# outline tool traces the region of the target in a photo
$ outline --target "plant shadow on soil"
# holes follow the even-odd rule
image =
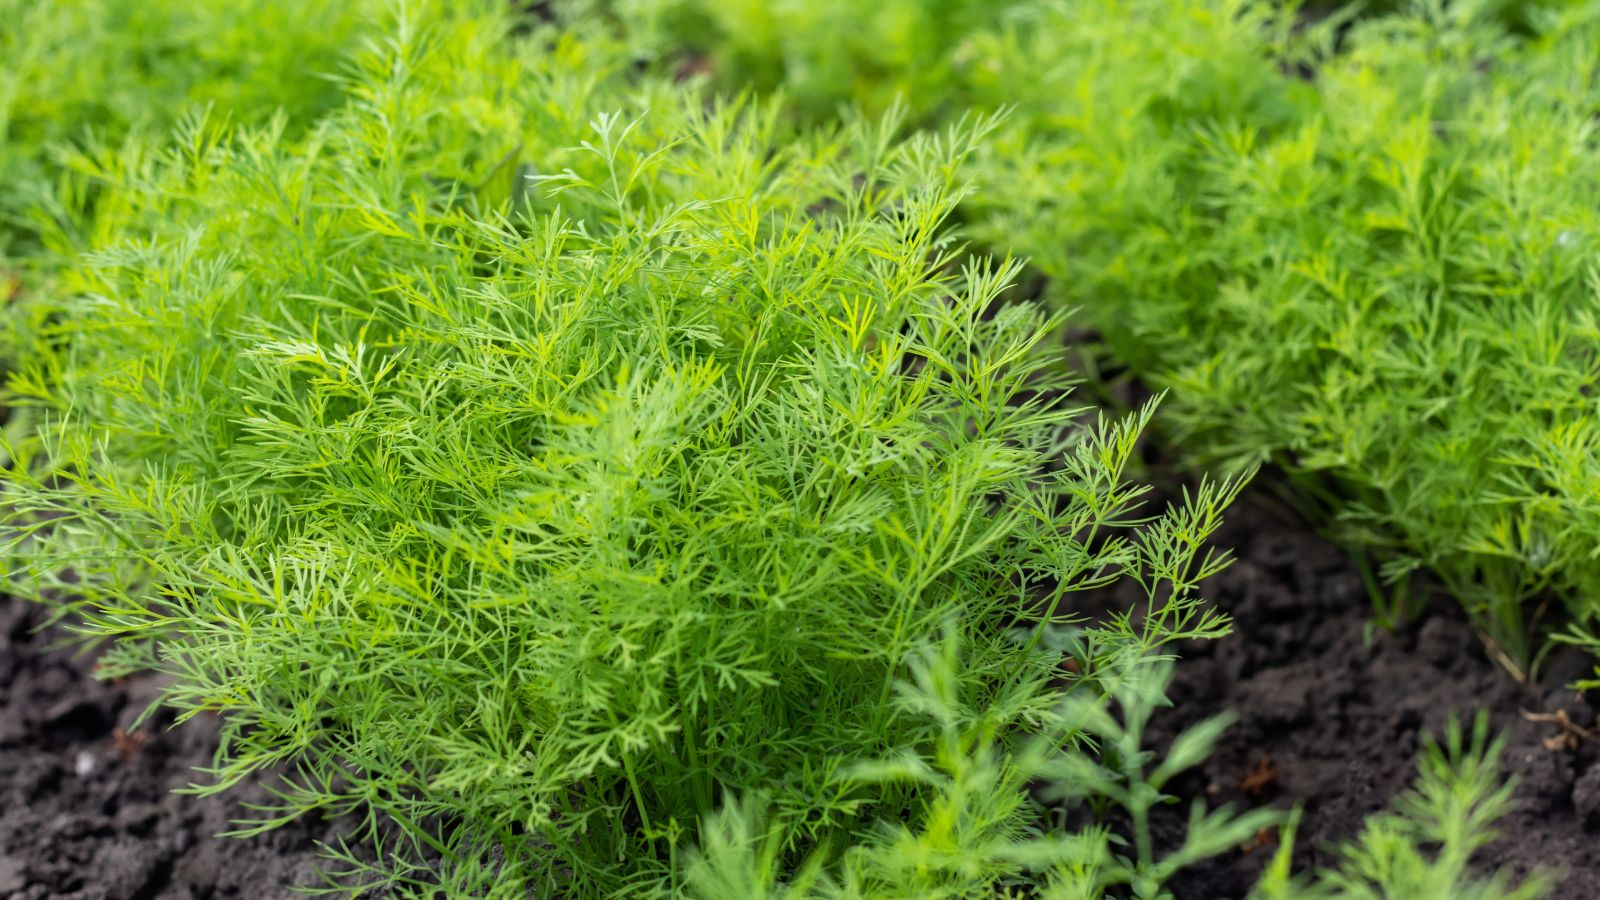
[[[1159,837],[1176,842],[1189,798],[1204,797],[1210,805],[1304,807],[1296,849],[1297,871],[1334,863],[1331,844],[1356,835],[1365,817],[1383,808],[1411,782],[1423,732],[1441,734],[1451,713],[1466,719],[1483,707],[1509,736],[1503,768],[1519,778],[1517,810],[1501,824],[1501,839],[1481,854],[1483,864],[1522,874],[1541,864],[1566,868],[1557,898],[1600,898],[1600,747],[1562,739],[1559,726],[1529,721],[1521,714],[1563,711],[1580,728],[1594,725],[1595,712],[1565,685],[1590,673],[1591,658],[1570,649],[1551,655],[1539,686],[1521,686],[1492,665],[1459,609],[1442,603],[1397,632],[1365,638],[1372,609],[1358,572],[1338,549],[1254,491],[1232,509],[1217,543],[1236,550],[1237,562],[1207,585],[1208,596],[1236,619],[1234,636],[1183,646],[1172,694],[1177,708],[1155,718],[1149,738],[1158,747],[1199,718],[1232,709],[1239,717],[1208,762],[1170,787],[1186,801],[1157,822]],[[196,779],[192,768],[209,764],[216,740],[215,721],[197,720],[175,729],[164,712],[129,737],[132,720],[159,689],[151,676],[106,683],[92,679],[92,659],[51,648],[52,633],[36,633],[42,610],[0,599],[0,898],[100,900],[279,896],[316,882],[315,842],[337,840],[341,825],[311,817],[252,840],[215,839],[239,812],[237,796],[197,798],[170,793]],[[1187,871],[1171,887],[1179,900],[1242,898],[1275,849],[1264,840]]]

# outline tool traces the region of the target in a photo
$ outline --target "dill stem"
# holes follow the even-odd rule
[[[641,819],[642,829],[646,832],[652,831],[652,827],[647,806],[645,802],[635,773],[633,760],[631,754],[623,754],[623,759],[625,774],[635,803]]]

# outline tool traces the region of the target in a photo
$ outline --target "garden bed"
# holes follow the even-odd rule
[[[1590,829],[1600,825],[1600,754],[1594,744],[1555,723],[1530,721],[1521,714],[1565,714],[1578,729],[1594,726],[1594,710],[1562,685],[1587,673],[1587,658],[1574,650],[1553,654],[1538,687],[1520,686],[1491,664],[1457,607],[1443,603],[1397,633],[1367,637],[1371,608],[1358,573],[1341,552],[1256,492],[1234,508],[1219,543],[1237,548],[1238,562],[1209,584],[1209,593],[1235,617],[1235,635],[1182,647],[1174,693],[1177,708],[1153,721],[1158,742],[1205,716],[1232,709],[1239,717],[1207,764],[1177,783],[1176,793],[1217,803],[1305,808],[1296,847],[1297,871],[1332,863],[1327,846],[1352,835],[1411,781],[1422,732],[1441,733],[1449,716],[1486,708],[1509,735],[1504,767],[1519,778],[1517,811],[1502,824],[1502,838],[1483,858],[1520,874],[1557,860],[1569,868],[1555,898],[1600,897],[1600,850]],[[56,633],[34,634],[41,611],[7,599],[0,608],[0,792],[1,898],[216,898],[261,896],[262,887],[315,884],[315,841],[336,839],[338,824],[309,819],[248,841],[214,839],[238,811],[235,797],[190,798],[170,793],[195,779],[191,769],[209,764],[216,730],[208,718],[172,730],[170,715],[160,714],[136,732],[131,722],[158,687],[152,676],[102,684],[90,676],[91,658],[51,648]],[[1172,886],[1179,900],[1243,897],[1273,852],[1271,834],[1257,844],[1193,869]]]
[[[32,216],[0,215],[0,261],[41,284],[0,277],[2,401],[32,407],[0,440],[4,589],[85,615],[85,630],[131,643],[74,657],[37,607],[0,597],[0,897],[253,897],[316,883],[316,848],[355,829],[314,815],[336,808],[394,825],[404,849],[372,870],[432,896],[913,897],[1246,896],[1282,838],[1264,807],[1299,811],[1293,870],[1342,897],[1333,846],[1362,832],[1373,855],[1341,869],[1382,896],[1464,898],[1469,861],[1502,877],[1471,896],[1496,899],[1518,875],[1561,870],[1559,896],[1600,897],[1600,727],[1573,684],[1594,659],[1570,648],[1543,655],[1523,601],[1540,594],[1590,629],[1600,433],[1589,426],[1597,370],[1587,273],[1600,233],[1583,194],[1588,93],[1567,71],[1600,32],[1600,18],[1528,23],[1457,13],[1306,25],[1222,4],[1042,5],[996,20],[987,4],[890,3],[906,16],[859,17],[846,7],[710,30],[700,2],[669,0],[661,15],[517,21],[455,3],[311,21],[322,40],[304,48],[269,12],[193,20],[200,43],[173,45],[182,78],[128,83],[138,97],[203,99],[263,85],[212,115],[122,121],[113,91],[65,91],[113,78],[70,61],[143,54],[166,20],[21,16],[0,45],[26,47],[19,103],[1,109],[0,174]],[[1159,432],[1186,480],[1275,461],[1343,528],[1330,541],[1271,502],[1272,475],[1226,515],[1230,571],[1201,554],[1242,482],[1205,481],[1150,521],[1128,508],[1144,491],[1124,482],[1144,432]],[[1129,379],[1168,390],[1163,408],[1071,433],[1049,307],[1077,307]],[[217,840],[263,787],[200,799],[174,793],[207,774],[231,783],[284,760],[299,768],[282,802],[307,816],[258,840]],[[1375,548],[1404,592],[1439,585],[1436,604],[1393,633],[1374,628],[1370,574],[1334,547]],[[1424,752],[1424,736],[1481,713],[1506,743],[1490,755],[1518,782],[1510,816],[1484,754]],[[1081,612],[1149,610],[1087,628],[996,634],[996,627],[1064,602]],[[282,38],[259,71],[194,65],[262,34]],[[139,641],[163,641],[174,710],[134,723],[163,687]],[[1179,657],[1172,709],[1143,725],[1168,665],[1131,665],[1158,652]],[[338,52],[346,65],[321,91],[280,77]],[[785,99],[706,104],[716,87],[786,87]],[[1053,279],[1037,305],[999,306],[1017,278]],[[1003,263],[973,262],[944,229],[951,219]],[[945,112],[1004,107],[1013,115],[936,128]],[[1257,809],[1189,820],[1189,799]],[[1315,889],[1266,878],[1263,893],[1302,900]],[[1183,800],[1154,824],[1146,816],[1160,791]],[[870,112],[818,126],[846,98]],[[886,120],[873,114],[902,92],[918,99]],[[1218,713],[1239,718],[1210,757]]]

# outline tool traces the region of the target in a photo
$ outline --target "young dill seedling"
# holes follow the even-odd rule
[[[1391,804],[1391,809],[1368,818],[1360,835],[1338,847],[1339,865],[1308,878],[1290,876],[1289,863],[1294,848],[1293,821],[1285,831],[1279,850],[1253,895],[1261,900],[1364,900],[1393,897],[1414,897],[1420,900],[1527,900],[1548,895],[1554,885],[1551,869],[1533,870],[1519,884],[1507,870],[1483,871],[1473,857],[1497,838],[1495,823],[1512,809],[1514,783],[1499,778],[1498,763],[1505,744],[1502,738],[1490,739],[1488,717],[1481,713],[1475,718],[1470,739],[1464,736],[1458,719],[1449,721],[1443,745],[1427,737],[1414,784]]]
[[[1025,682],[1012,683],[984,708],[969,707],[952,687],[961,683],[962,650],[950,637],[919,652],[897,693],[905,713],[934,720],[940,727],[927,743],[848,770],[848,779],[924,786],[930,795],[908,822],[889,822],[852,836],[836,860],[814,857],[795,869],[780,865],[779,837],[758,794],[737,799],[712,817],[688,865],[687,894],[694,898],[968,898],[1004,896],[1083,900],[1105,897],[1167,898],[1173,877],[1192,864],[1236,849],[1286,816],[1267,808],[1235,816],[1226,808],[1209,812],[1197,799],[1176,845],[1157,850],[1148,818],[1154,807],[1176,801],[1162,791],[1174,776],[1205,759],[1228,722],[1226,715],[1203,720],[1182,733],[1162,756],[1142,745],[1143,727],[1162,706],[1173,668],[1169,660],[1133,658],[1090,690],[1072,693],[1046,718],[1040,734],[1024,742],[1006,741],[1004,723],[1034,688]],[[1449,722],[1444,745],[1426,738],[1416,781],[1390,808],[1368,819],[1360,836],[1338,848],[1339,865],[1307,877],[1290,871],[1298,811],[1289,814],[1275,855],[1249,896],[1255,900],[1368,900],[1402,897],[1424,900],[1529,900],[1547,895],[1553,884],[1550,871],[1534,871],[1519,882],[1505,870],[1483,874],[1480,852],[1496,838],[1495,824],[1511,810],[1513,785],[1497,773],[1503,740],[1489,740],[1487,716],[1478,716],[1469,743],[1455,720]],[[1045,826],[1073,804],[1113,809],[1125,825],[1120,830],[1105,823],[1077,830]],[[1108,709],[1102,691],[1115,700],[1116,715]]]
[[[980,709],[961,693],[963,654],[958,638],[947,636],[910,659],[910,677],[896,686],[903,713],[937,724],[924,746],[905,747],[892,756],[851,767],[843,777],[857,783],[917,786],[929,795],[908,822],[889,821],[852,836],[837,861],[814,857],[792,872],[775,865],[771,830],[759,795],[734,802],[714,816],[688,870],[689,895],[706,900],[720,897],[945,898],[1023,896],[1084,900],[1128,892],[1139,898],[1165,897],[1165,883],[1182,868],[1238,846],[1256,832],[1283,819],[1277,811],[1259,810],[1236,816],[1226,809],[1209,813],[1197,802],[1183,843],[1170,853],[1157,853],[1149,832],[1148,814],[1155,804],[1174,801],[1160,792],[1169,778],[1205,759],[1227,719],[1211,719],[1184,734],[1148,774],[1143,769],[1155,754],[1141,746],[1142,731],[1152,713],[1164,704],[1172,661],[1150,657],[1125,660],[1091,689],[1070,693],[1044,716],[1040,734],[1022,742],[1007,739],[1008,724],[1041,687],[1026,677],[1009,683]],[[1060,823],[1064,810],[1090,802],[1124,813],[1135,823],[1132,842],[1102,823],[1072,831]],[[1106,708],[1108,689],[1122,720]]]

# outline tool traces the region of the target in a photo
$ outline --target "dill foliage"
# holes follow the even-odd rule
[[[1423,568],[1474,613],[1510,668],[1525,671],[1539,646],[1528,641],[1536,605],[1553,595],[1580,624],[1593,619],[1600,574],[1592,549],[1600,528],[1600,435],[1592,392],[1600,371],[1600,337],[1593,314],[1596,214],[1591,114],[1600,7],[1585,3],[1535,12],[1515,31],[1490,4],[1422,4],[1400,14],[1300,31],[1254,7],[1208,7],[1209,16],[1166,17],[1171,4],[1143,4],[1142,35],[1092,41],[1106,66],[1059,95],[1091,98],[1059,112],[1085,125],[1057,138],[1039,131],[1010,173],[998,173],[994,229],[1057,276],[1065,298],[1092,304],[1111,352],[1175,398],[1165,421],[1191,460],[1203,465],[1273,461],[1291,473],[1307,503],[1327,516],[1333,533],[1381,563],[1372,584],[1386,618],[1417,602],[1411,575]],[[1036,178],[1065,187],[1040,204]],[[1106,114],[1112,108],[1144,111],[1118,124]],[[1178,48],[1152,59],[1153,46]]]
[[[959,655],[948,641],[912,664],[914,676],[899,687],[907,706],[942,722],[938,751],[867,769],[872,775],[926,782],[937,792],[926,816],[910,825],[891,823],[856,837],[832,868],[809,863],[784,881],[773,864],[774,833],[765,829],[759,802],[731,806],[712,819],[704,845],[690,861],[687,895],[694,898],[825,898],[1034,897],[1068,900],[1109,896],[1170,897],[1162,882],[1181,868],[1259,837],[1277,816],[1263,809],[1235,818],[1225,810],[1209,813],[1196,801],[1180,839],[1163,854],[1154,852],[1148,812],[1175,799],[1160,792],[1167,781],[1205,758],[1229,717],[1206,719],[1181,734],[1162,758],[1141,747],[1144,725],[1165,705],[1171,662],[1142,664],[1108,688],[1118,714],[1084,692],[1069,697],[1051,726],[1061,730],[1040,735],[1003,761],[983,716],[964,711],[946,687],[959,678]],[[1452,718],[1442,744],[1425,735],[1415,780],[1387,809],[1368,818],[1358,836],[1333,849],[1337,864],[1310,874],[1291,871],[1298,809],[1280,831],[1278,849],[1248,896],[1253,900],[1377,900],[1402,896],[1419,900],[1534,900],[1551,892],[1557,872],[1539,868],[1519,880],[1508,870],[1486,871],[1479,853],[1497,838],[1496,823],[1512,809],[1514,784],[1498,775],[1504,739],[1490,739],[1487,715],[1478,715],[1469,739]],[[995,810],[1011,800],[1015,784],[1042,783],[1050,800],[1119,808],[1132,823],[1132,839],[1119,838],[1102,828],[1038,833],[1020,841],[1004,832],[1010,820]],[[1054,750],[1072,733],[1091,733],[1103,749],[1102,759]],[[1044,878],[1009,879],[996,890],[990,870],[1045,864]]]
[[[1436,582],[1470,609],[1512,670],[1524,672],[1540,647],[1529,636],[1550,623],[1535,612],[1553,598],[1578,623],[1570,639],[1600,647],[1590,633],[1600,581],[1593,548],[1600,531],[1600,428],[1594,415],[1600,344],[1593,311],[1596,210],[1592,115],[1600,6],[1590,3],[1419,2],[1338,13],[1246,0],[1020,0],[992,5],[985,24],[922,53],[912,73],[873,64],[911,35],[885,28],[871,34],[881,48],[850,67],[828,61],[848,47],[792,14],[771,81],[805,94],[817,73],[842,68],[859,74],[822,83],[835,97],[869,100],[918,76],[915,107],[937,121],[948,109],[1010,107],[1014,112],[971,167],[981,187],[962,212],[979,242],[1024,253],[1051,279],[1051,298],[1077,309],[1105,340],[1109,370],[1124,367],[1171,398],[1159,425],[1176,454],[1198,468],[1273,463],[1291,474],[1300,500],[1349,546],[1364,551],[1381,619],[1392,622],[1416,604],[1425,585]],[[714,19],[724,0],[656,0],[683,20]],[[743,39],[729,34],[711,59],[739,59]]]
[[[384,0],[325,3],[312,0],[240,0],[232,3],[171,0],[0,0],[0,161],[0,260],[9,265],[37,267],[42,249],[67,256],[87,246],[91,238],[79,232],[92,199],[93,183],[76,177],[60,160],[66,149],[89,138],[114,144],[131,132],[163,138],[180,110],[206,104],[237,122],[261,122],[281,112],[297,128],[339,103],[340,90],[327,76],[338,69],[356,38],[375,32]]]
[[[1005,189],[975,197],[972,174],[1013,155],[1043,119],[973,117],[904,138],[904,118],[941,114],[955,91],[906,51],[960,40],[964,74],[1010,78],[982,55],[1036,26],[1004,5],[888,3],[837,51],[799,94],[802,106],[863,88],[862,105],[891,112],[801,128],[780,101],[706,98],[692,79],[639,70],[640,39],[604,17],[515,23],[504,4],[0,4],[0,39],[18,63],[0,75],[0,156],[10,260],[35,278],[3,311],[8,419],[0,436],[0,555],[9,591],[47,604],[88,639],[110,639],[99,674],[162,673],[179,718],[219,714],[222,744],[192,792],[206,795],[264,778],[274,801],[251,807],[233,834],[258,835],[305,813],[352,816],[350,839],[330,848],[325,893],[408,896],[971,897],[1159,897],[1179,869],[1236,847],[1279,817],[1194,807],[1174,846],[1155,839],[1152,818],[1171,779],[1205,759],[1227,719],[1200,722],[1158,755],[1142,745],[1147,723],[1165,707],[1172,640],[1225,634],[1227,618],[1201,606],[1197,585],[1229,561],[1206,544],[1241,480],[1208,481],[1159,512],[1124,474],[1154,409],[1092,422],[1076,407],[1056,339],[1062,319],[1009,294],[1019,262],[970,256],[950,220],[959,211],[1023,208]],[[1429,749],[1418,786],[1314,882],[1292,878],[1284,850],[1259,890],[1268,896],[1537,896],[1544,881],[1476,880],[1468,864],[1509,802],[1481,725],[1471,745]],[[766,55],[817,36],[805,6],[720,4],[721,14],[771,13],[720,65],[778,78]],[[1090,621],[1076,612],[1076,593],[1126,580],[1144,602]],[[687,5],[640,2],[634,22],[682,28]],[[890,102],[894,90],[925,85],[909,108]]]
[[[357,818],[351,843],[331,848],[330,892],[382,885],[417,896],[594,896],[687,890],[738,816],[759,810],[771,866],[801,875],[844,859],[873,894],[978,896],[1027,879],[1098,889],[1135,881],[1144,896],[1196,850],[1159,862],[1144,836],[1131,860],[1115,861],[1107,825],[1053,837],[1030,780],[1057,773],[1067,800],[1116,797],[1144,816],[1160,784],[1098,706],[1172,639],[1222,635],[1226,618],[1201,608],[1195,585],[1228,561],[1204,544],[1240,482],[1209,482],[1157,515],[1122,475],[1150,413],[1089,424],[1074,410],[1053,338],[1060,320],[1004,296],[1018,263],[967,258],[944,223],[967,192],[963,165],[995,123],[981,118],[899,141],[894,118],[796,132],[776,104],[740,99],[707,104],[696,89],[636,72],[624,45],[580,23],[515,37],[498,6],[397,6],[338,71],[342,103],[304,125],[188,111],[169,140],[140,134],[63,151],[63,165],[97,192],[80,225],[93,246],[5,314],[20,349],[5,395],[27,427],[7,426],[1,521],[9,591],[49,603],[91,638],[114,638],[100,674],[161,671],[179,718],[220,713],[222,743],[196,794],[265,776],[277,800],[253,810],[235,832],[254,835],[308,812]],[[1139,584],[1148,602],[1090,625],[1073,616],[1073,593],[1122,579]],[[906,857],[869,863],[843,850],[858,836],[906,827],[939,875]],[[1213,853],[1262,817],[1197,819],[1199,847]],[[1095,747],[1123,741],[1122,756],[1096,763]]]

